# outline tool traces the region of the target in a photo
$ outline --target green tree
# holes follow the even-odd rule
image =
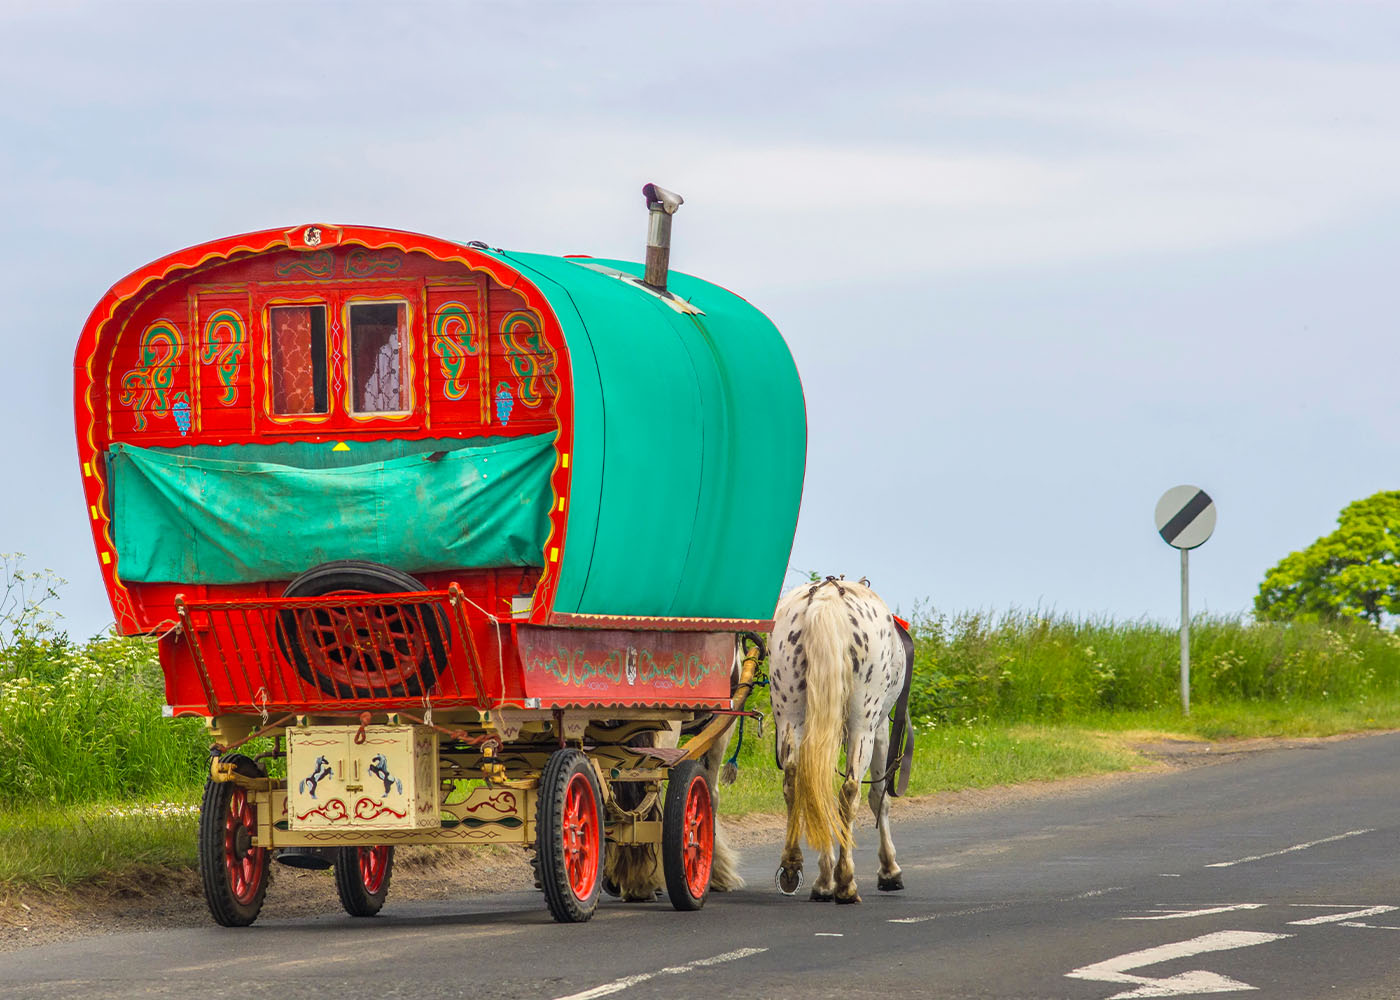
[[[1300,551],[1289,554],[1268,572],[1254,601],[1257,618],[1274,620],[1360,618],[1380,626],[1385,614],[1400,614],[1400,491],[1381,492],[1348,505],[1339,515],[1337,529]]]

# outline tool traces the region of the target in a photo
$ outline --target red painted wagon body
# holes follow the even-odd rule
[[[313,224],[222,239],[168,255],[116,283],[91,314],[75,355],[75,413],[79,455],[94,541],[119,632],[157,634],[171,715],[206,715],[221,751],[261,734],[277,739],[272,759],[303,768],[317,745],[341,748],[316,755],[322,779],[270,778],[249,758],[227,754],[213,766],[201,836],[206,894],[220,923],[248,923],[260,904],[268,849],[319,850],[335,863],[343,903],[354,913],[379,908],[391,843],[523,842],[557,853],[561,822],[587,825],[591,787],[593,827],[627,843],[659,838],[661,819],[621,808],[608,773],[658,788],[678,753],[628,749],[639,735],[734,706],[737,635],[766,630],[786,563],[800,495],[805,429],[797,374],[776,330],[741,298],[685,275],[646,274],[627,262],[517,254],[381,228]],[[585,867],[542,876],[556,917],[586,920],[600,874]],[[364,793],[365,774],[397,768],[423,772],[378,796]],[[478,775],[465,804],[447,805],[438,792]],[[668,225],[675,205],[651,200]],[[341,797],[316,801],[318,783]]]

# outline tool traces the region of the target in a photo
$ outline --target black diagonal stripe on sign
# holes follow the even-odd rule
[[[1160,529],[1161,537],[1170,544],[1212,503],[1211,499],[1202,489],[1173,517]]]

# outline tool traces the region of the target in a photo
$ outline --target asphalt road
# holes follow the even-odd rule
[[[778,846],[746,850],[747,891],[713,896],[699,913],[677,913],[667,905],[606,902],[589,925],[554,925],[537,893],[505,893],[430,904],[389,904],[381,917],[363,921],[330,914],[318,919],[281,920],[267,911],[254,927],[236,932],[205,924],[175,931],[112,935],[0,954],[0,996],[29,998],[176,997],[527,997],[531,998],[766,997],[1112,998],[1241,994],[1271,998],[1400,998],[1400,818],[1400,733],[1261,753],[1216,766],[1146,777],[926,822],[896,824],[895,837],[908,889],[890,895],[875,891],[873,836],[867,830],[857,858],[864,905],[840,907],[780,895],[771,887]]]

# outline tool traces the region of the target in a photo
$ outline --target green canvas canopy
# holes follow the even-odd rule
[[[563,328],[571,355],[574,396],[574,458],[567,540],[553,609],[557,612],[770,619],[783,582],[795,530],[805,465],[806,423],[801,385],[791,354],[772,321],[744,299],[714,284],[672,271],[668,290],[699,312],[684,311],[622,276],[641,276],[642,266],[629,262],[508,253],[501,256],[545,293]]]

